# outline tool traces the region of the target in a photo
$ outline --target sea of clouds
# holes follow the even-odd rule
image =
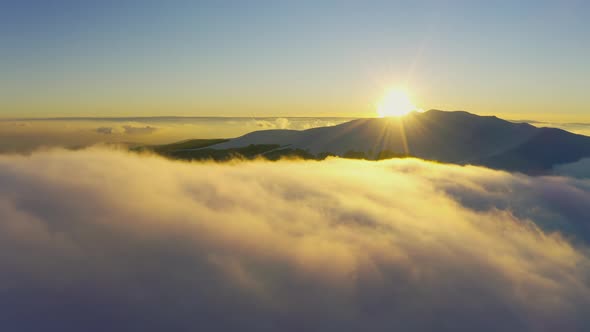
[[[36,152],[30,155],[0,155],[0,329],[4,331],[512,331],[585,331],[590,325],[590,181],[565,177],[532,177],[475,167],[436,164],[413,159],[374,161],[331,159],[323,161],[239,161],[228,163],[189,163],[101,148],[74,151],[58,150]]]
[[[258,130],[280,129],[303,130],[318,127],[329,126],[352,120],[348,118],[277,118],[273,117],[251,118],[199,117],[141,117],[139,118],[59,118],[37,119],[0,119],[0,153],[30,153],[38,149],[59,147],[74,148],[88,147],[99,144],[115,144],[132,146],[136,145],[165,144],[190,139],[225,138],[234,138]]]

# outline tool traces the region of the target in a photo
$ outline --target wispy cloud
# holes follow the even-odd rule
[[[578,122],[573,123],[571,122],[545,122],[539,121],[530,120],[526,121],[520,121],[523,122],[527,122],[535,126],[540,127],[547,127],[558,128],[569,131],[575,133],[588,136],[590,135],[590,123]]]
[[[590,179],[590,158],[585,158],[573,163],[564,164],[554,167],[554,172],[561,175],[573,177]]]
[[[104,143],[162,144],[196,138],[230,138],[240,136],[253,131],[264,129],[294,129],[299,130],[342,123],[351,119],[344,118],[195,118],[158,117],[154,118],[70,118],[48,119],[29,119],[28,122],[12,120],[0,120],[0,153],[13,152],[28,153],[40,148],[53,147],[78,147]]]
[[[123,127],[125,134],[129,134],[133,135],[140,134],[151,134],[158,130],[158,128],[150,126],[139,126],[125,125]]]
[[[114,130],[114,128],[112,127],[98,127],[100,128],[96,128],[96,132],[102,134],[109,135],[113,134]]]
[[[185,163],[115,151],[95,150],[38,152],[30,156],[0,156],[0,310],[3,324],[17,330],[103,331],[158,330],[257,331],[370,331],[399,329],[417,331],[497,331],[582,330],[590,324],[590,258],[585,243],[588,216],[584,211],[590,202],[588,182],[566,178],[536,178],[479,168],[434,164],[411,159],[377,162],[331,159],[321,162],[283,161],[279,162]]]

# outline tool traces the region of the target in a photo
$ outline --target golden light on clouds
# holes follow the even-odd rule
[[[396,159],[378,162],[331,158],[324,161],[301,161],[213,163],[179,163],[157,157],[104,149],[38,151],[29,156],[0,155],[0,243],[2,271],[0,281],[0,305],[6,312],[8,326],[43,326],[50,331],[80,331],[95,314],[98,304],[105,307],[96,331],[119,331],[118,318],[141,331],[160,331],[151,327],[174,326],[183,331],[197,330],[206,322],[206,331],[299,331],[287,327],[302,320],[310,330],[348,331],[377,330],[384,326],[406,326],[413,331],[431,331],[433,318],[456,331],[486,330],[519,331],[559,330],[582,331],[588,326],[590,256],[586,248],[577,246],[556,232],[567,231],[569,222],[583,227],[589,198],[582,181],[515,175],[483,168],[438,164],[412,159]],[[552,231],[544,228],[548,216],[552,216]],[[77,305],[66,311],[59,304],[72,302]],[[269,329],[259,329],[272,319]],[[71,323],[73,315],[84,318]],[[585,239],[590,230],[578,234]]]
[[[102,306],[95,331],[119,331],[120,317],[134,330],[157,331],[171,325],[182,331],[193,331],[205,326],[206,331],[292,331],[293,322],[305,322],[309,330],[349,331],[378,330],[385,326],[404,326],[413,331],[431,331],[433,318],[452,331],[489,330],[516,331],[562,330],[583,332],[588,325],[590,257],[586,248],[557,233],[580,226],[580,240],[590,237],[590,230],[584,229],[589,198],[584,181],[551,177],[530,177],[476,167],[438,164],[407,158],[376,162],[330,158],[324,161],[261,161],[226,163],[180,163],[153,156],[97,148],[73,151],[55,150],[36,152],[28,156],[0,155],[0,251],[11,254],[0,255],[0,301],[8,326],[33,326],[22,330],[80,331],[96,316],[95,307]],[[59,303],[74,303],[67,310]]]

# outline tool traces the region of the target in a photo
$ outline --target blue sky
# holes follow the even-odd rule
[[[587,87],[590,75],[590,42],[589,3],[584,1],[180,1],[22,1],[2,0],[0,4],[0,40],[2,52],[0,59],[0,116],[52,116],[203,115],[256,116],[373,115],[376,101],[391,87],[405,87],[419,107],[521,116],[554,117],[589,117]]]

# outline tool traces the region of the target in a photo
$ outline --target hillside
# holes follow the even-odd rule
[[[315,128],[301,131],[293,130],[265,130],[253,132],[237,138],[210,145],[205,148],[183,149],[171,154],[184,159],[226,159],[244,150],[249,152],[246,157],[264,156],[274,159],[294,154],[300,157],[320,159],[328,155],[333,155],[353,158],[382,159],[392,157],[409,156],[449,163],[482,165],[494,168],[531,173],[542,173],[559,164],[574,162],[582,158],[590,156],[590,137],[575,134],[555,128],[538,128],[526,123],[515,123],[492,116],[480,116],[462,111],[450,112],[432,110],[422,113],[414,112],[404,117],[359,119],[334,126]]]

